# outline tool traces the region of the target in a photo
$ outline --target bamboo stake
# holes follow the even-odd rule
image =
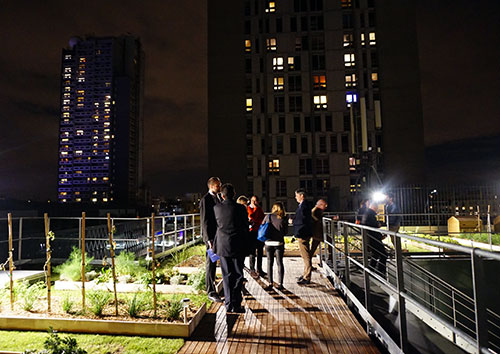
[[[48,311],[50,314],[51,310],[51,252],[50,239],[51,237],[49,229],[49,223],[48,214],[44,213],[45,234],[46,236],[46,261],[45,265],[46,269],[46,277],[47,293],[47,297]]]
[[[115,255],[114,248],[115,248],[113,240],[113,232],[111,222],[110,214],[108,212],[107,214],[107,221],[109,237],[110,249],[111,261],[112,265],[113,285],[115,304],[115,316],[118,316],[118,302],[117,297],[116,282],[115,261]]]
[[[12,217],[11,213],[8,213],[8,228],[9,236],[8,234],[9,240],[9,266],[10,288],[10,299],[11,311],[13,311],[14,302],[13,287],[13,244],[12,223]]]
[[[82,290],[82,311],[85,311],[85,221],[86,213],[82,212],[81,233],[81,248],[82,262],[81,266]]]
[[[156,283],[155,272],[156,268],[155,253],[155,239],[154,222],[154,218],[155,214],[153,213],[152,212],[151,221],[151,230],[152,246],[151,250],[152,254],[152,275],[153,297],[153,301],[154,317],[158,316],[157,315],[157,306],[156,287]]]

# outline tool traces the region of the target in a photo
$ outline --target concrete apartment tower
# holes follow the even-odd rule
[[[144,53],[139,39],[129,35],[117,37],[100,37],[72,38],[69,43],[69,47],[62,50],[60,134],[59,145],[58,198],[61,203],[83,203],[108,204],[123,207],[136,205],[141,203],[143,137],[143,117]]]
[[[238,194],[255,194],[261,197],[267,210],[274,201],[283,201],[288,210],[295,209],[294,190],[302,187],[315,199],[322,197],[328,200],[331,210],[353,210],[359,197],[389,180],[393,183],[421,183],[424,174],[423,133],[418,72],[417,50],[413,1],[343,0],[304,0],[248,1],[234,2],[224,0],[208,3],[208,110],[209,172],[235,184]]]

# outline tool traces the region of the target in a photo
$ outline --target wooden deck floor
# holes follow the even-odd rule
[[[285,257],[285,274],[284,291],[273,290],[265,291],[266,281],[252,279],[246,272],[247,283],[243,303],[246,307],[246,314],[227,314],[224,307],[219,304],[213,304],[193,335],[181,349],[179,353],[187,354],[206,353],[269,353],[273,354],[290,353],[380,353],[342,299],[327,279],[318,271],[314,271],[311,284],[303,286],[296,285],[296,277],[302,274],[302,259],[293,257]]]

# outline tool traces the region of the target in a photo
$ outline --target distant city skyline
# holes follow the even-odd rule
[[[88,0],[76,11],[73,5],[62,1],[43,3],[33,1],[3,3],[0,15],[4,34],[2,53],[0,57],[0,120],[3,124],[0,134],[0,195],[20,199],[57,200],[53,182],[57,177],[59,82],[59,50],[72,35],[93,33],[97,36],[113,36],[129,33],[141,38],[146,52],[147,69],[145,83],[145,177],[154,195],[178,195],[186,192],[204,190],[207,177],[206,99],[206,1],[198,0],[187,2],[171,2],[157,1],[140,4],[135,1],[105,2]],[[488,1],[479,5],[466,0],[440,1],[423,0],[418,2],[417,17],[419,59],[422,64],[422,90],[426,146],[433,151],[440,145],[448,146],[460,141],[453,150],[458,156],[464,152],[461,145],[473,150],[482,137],[488,137],[493,150],[483,148],[481,157],[489,161],[494,160],[500,134],[496,102],[500,92],[495,80],[498,76],[497,59],[500,55],[500,48],[496,42],[497,24],[500,17],[500,2]],[[494,182],[495,174],[487,169],[492,176],[484,179]],[[465,172],[459,168],[455,175]]]

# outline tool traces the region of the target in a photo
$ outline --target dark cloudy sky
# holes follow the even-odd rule
[[[0,196],[43,199],[56,197],[59,102],[60,53],[72,35],[93,34],[97,36],[118,35],[129,32],[141,38],[146,54],[145,119],[145,177],[155,194],[171,194],[203,190],[207,172],[206,101],[206,0],[166,0],[144,1],[131,0],[67,1],[12,1],[0,0],[0,147]],[[434,157],[449,149],[457,160],[466,145],[469,150],[477,149],[487,161],[497,161],[500,124],[498,109],[500,98],[500,58],[499,1],[433,0],[418,0],[418,25],[426,144],[433,149],[429,153]]]
[[[57,187],[57,161],[59,109],[60,61],[61,50],[73,35],[94,34],[98,36],[117,35],[129,32],[140,37],[146,54],[145,118],[145,176],[155,194],[162,193],[169,194],[202,189],[206,178],[207,161],[206,140],[206,13],[204,0],[118,1],[0,1],[1,46],[0,63],[0,195],[21,198],[55,198]]]

